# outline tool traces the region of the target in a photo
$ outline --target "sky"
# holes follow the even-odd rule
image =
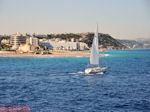
[[[150,0],[0,0],[0,34],[13,34],[17,32],[24,33],[38,33],[42,34],[57,33],[72,33],[91,32],[95,32],[97,22],[99,26],[99,32],[109,34],[115,38],[122,39],[127,39],[146,38],[150,38]]]

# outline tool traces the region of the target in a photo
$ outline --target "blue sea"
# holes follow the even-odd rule
[[[103,66],[105,63],[109,67],[107,73],[102,75],[86,75],[83,73],[89,61],[89,57],[82,57],[48,58],[33,58],[25,57],[27,58],[19,57],[0,57],[0,105],[29,105],[31,109],[31,112],[150,112],[150,50],[145,49],[141,50],[109,50],[105,51],[105,54],[111,54],[106,57],[100,57],[100,62]]]

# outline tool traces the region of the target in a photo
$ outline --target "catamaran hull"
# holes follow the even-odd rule
[[[107,71],[107,67],[103,67],[101,68],[96,68],[92,69],[94,68],[89,68],[85,69],[85,73],[88,74],[103,74]]]

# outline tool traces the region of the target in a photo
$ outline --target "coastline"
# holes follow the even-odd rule
[[[90,53],[83,52],[71,51],[62,51],[60,52],[50,52],[53,54],[42,54],[44,55],[40,54],[26,53],[10,53],[8,52],[4,53],[0,52],[0,57],[89,57],[90,55]],[[99,56],[104,56],[104,54],[99,54]]]

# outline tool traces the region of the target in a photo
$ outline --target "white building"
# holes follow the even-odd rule
[[[79,46],[77,42],[72,42],[58,41],[60,42],[50,40],[47,42],[43,42],[45,41],[40,42],[40,43],[41,46],[45,46],[50,49],[54,49],[65,50],[78,50],[79,48]]]
[[[26,40],[26,44],[21,44],[18,49],[17,51],[20,53],[33,52],[35,52],[36,48],[36,47],[30,44],[30,38],[27,38]]]
[[[82,42],[79,42],[79,49],[82,50],[88,50],[89,48],[87,44]]]
[[[34,37],[30,37],[29,41],[30,39],[30,44],[34,46],[34,47],[38,47],[39,46],[39,42],[38,38]]]
[[[0,40],[0,50],[1,48],[1,38]]]
[[[85,50],[89,49],[86,43],[80,42],[74,42],[60,41],[54,41],[51,40],[47,41],[40,41],[40,43],[39,44],[44,47],[46,46],[48,49],[52,49],[63,50]]]
[[[10,40],[8,39],[3,39],[2,38],[1,43],[8,44],[10,43]]]
[[[19,33],[15,34],[13,34],[10,40],[11,46],[12,44],[12,49],[15,50],[17,50],[21,44],[25,44],[26,42],[26,37]]]

